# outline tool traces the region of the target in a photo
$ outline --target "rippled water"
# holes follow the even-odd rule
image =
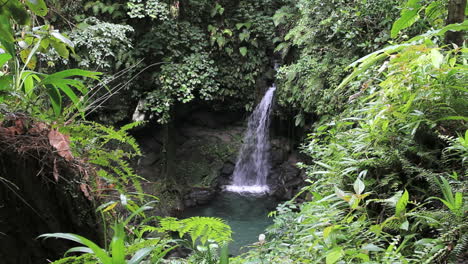
[[[274,210],[277,204],[274,199],[267,196],[247,196],[236,193],[228,192],[223,192],[218,195],[210,204],[189,209],[184,212],[184,217],[201,216],[219,217],[227,221],[233,231],[233,237],[234,241],[230,244],[230,254],[237,255],[248,250],[247,246],[257,241],[259,234],[264,233],[265,228],[273,223],[271,218],[267,217],[268,213]]]

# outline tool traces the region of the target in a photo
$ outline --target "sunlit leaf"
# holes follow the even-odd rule
[[[438,69],[441,65],[443,63],[444,57],[437,49],[432,49],[431,52],[431,61],[434,67]]]
[[[74,45],[72,41],[71,40],[60,33],[59,32],[58,30],[55,30],[50,33],[50,34],[55,38],[59,40],[63,43],[70,47],[74,47]]]
[[[48,12],[48,10],[44,0],[26,0],[25,2],[28,7],[37,15],[42,16],[46,16]]]
[[[412,9],[403,11],[400,18],[394,22],[394,23],[391,30],[391,37],[393,38],[397,37],[398,33],[402,30],[409,27],[415,23],[419,18],[419,9],[415,8]]]
[[[407,190],[405,190],[405,191],[398,201],[397,200],[395,211],[396,209],[395,215],[399,216],[405,212],[407,204],[409,200],[409,194]]]
[[[3,53],[1,54],[0,55],[0,70],[2,66],[13,57],[8,53]]]
[[[240,47],[239,50],[240,54],[245,57],[247,54],[247,48],[245,47]]]
[[[341,247],[336,247],[327,253],[326,258],[326,264],[333,264],[337,262],[344,254],[344,253]]]
[[[357,177],[356,181],[355,181],[353,186],[356,194],[362,194],[363,190],[364,192],[365,186],[365,185],[363,181],[358,178]]]
[[[59,238],[68,240],[76,242],[86,246],[92,250],[92,251],[99,260],[103,263],[112,263],[112,259],[108,256],[106,252],[94,243],[91,241],[85,238],[78,235],[66,233],[52,233],[50,234],[44,234],[39,236],[39,238]]]

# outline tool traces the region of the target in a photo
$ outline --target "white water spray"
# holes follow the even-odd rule
[[[232,184],[226,186],[226,190],[232,192],[261,193],[265,193],[269,191],[267,183],[267,177],[270,171],[269,152],[270,148],[269,137],[270,112],[275,88],[274,84],[265,94],[260,103],[249,118],[247,131],[244,137],[244,143],[241,148],[236,164],[233,175],[233,180]]]

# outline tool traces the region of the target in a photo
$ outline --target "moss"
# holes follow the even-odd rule
[[[210,187],[214,184],[224,163],[236,155],[240,146],[240,136],[235,136],[231,137],[234,139],[228,142],[223,141],[215,137],[208,138],[204,140],[198,140],[197,144],[190,150],[191,152],[189,159],[183,159],[179,164],[177,170],[177,175],[185,180],[186,184],[190,186],[203,187]]]

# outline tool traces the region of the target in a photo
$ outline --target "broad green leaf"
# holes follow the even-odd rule
[[[125,238],[125,234],[124,227],[122,223],[117,223],[115,224],[114,225],[114,234],[111,243],[112,260],[112,264],[125,264],[125,248],[124,244]]]
[[[112,263],[112,259],[108,256],[106,252],[94,243],[91,241],[85,238],[78,235],[66,233],[51,233],[49,234],[44,234],[39,236],[38,238],[59,238],[68,240],[76,242],[81,244],[90,248],[97,258],[104,264],[108,264]]]
[[[31,49],[25,49],[20,52],[20,57],[23,62],[23,63],[27,63],[27,67],[32,70],[34,70],[36,66],[37,62],[37,58],[36,55],[34,55],[30,56],[31,52]],[[29,62],[28,60],[29,57]]]
[[[446,116],[448,117],[444,117],[437,120],[437,121],[450,120],[461,120],[468,121],[468,117],[460,116]]]
[[[365,262],[369,262],[370,258],[368,254],[362,253],[358,253],[360,254],[355,255],[355,257],[359,258]]]
[[[52,84],[59,79],[62,79],[74,76],[79,76],[86,77],[94,79],[97,79],[100,74],[102,73],[98,72],[89,71],[78,69],[68,69],[70,70],[66,70],[54,73],[47,76],[43,81],[44,84]]]
[[[359,205],[360,200],[357,196],[353,194],[352,196],[351,194],[350,200],[348,202],[349,206],[350,204],[351,209],[357,209]]]
[[[125,220],[123,224],[126,225],[130,222],[133,218],[146,210],[149,210],[154,208],[150,206],[149,205],[155,202],[150,202],[140,207],[136,210],[128,217]]]
[[[245,57],[247,54],[247,48],[245,47],[240,47],[239,50],[240,54]]]
[[[3,67],[3,66],[6,62],[12,58],[12,56],[8,53],[3,53],[1,54],[0,55],[0,68]]]
[[[343,255],[344,254],[342,248],[340,247],[336,247],[327,253],[326,258],[326,264],[333,264],[337,262]]]
[[[147,248],[143,248],[137,251],[133,257],[128,261],[128,264],[140,264],[144,259],[146,257],[156,248],[152,247],[145,247]]]
[[[362,194],[365,188],[365,185],[363,181],[358,178],[357,178],[355,182],[354,183],[353,188],[354,186],[355,193],[359,195]]]
[[[24,4],[17,0],[9,0],[7,1],[0,1],[0,13],[2,13],[2,16],[6,17],[8,19],[12,18],[11,19],[15,20],[18,24],[22,25],[26,25],[30,23],[30,17],[26,9],[25,8]]]
[[[88,247],[73,247],[66,251],[64,255],[68,255],[69,253],[73,253],[77,252],[82,253],[91,253],[92,255],[93,251]]]
[[[455,204],[454,204],[456,209],[459,210],[462,208],[463,204],[463,194],[459,192],[458,191],[455,195]]]
[[[393,38],[397,37],[398,33],[402,30],[409,27],[415,23],[419,18],[419,13],[418,15],[419,10],[416,8],[410,10],[406,10],[402,13],[400,18],[394,22],[394,23],[391,30],[391,37]]]
[[[439,182],[439,185],[444,196],[445,200],[447,200],[450,204],[454,204],[454,198],[453,194],[452,189],[449,183],[445,177],[441,176],[440,178],[442,182],[441,185]]]
[[[69,52],[66,46],[66,45],[61,42],[55,41],[51,41],[51,43],[53,47],[59,55],[63,58],[68,59],[69,55]]]
[[[48,48],[50,44],[50,40],[47,38],[41,40],[41,44],[40,44],[43,49],[48,49]]]
[[[431,61],[434,67],[438,69],[439,69],[441,65],[443,62],[444,58],[442,54],[436,49],[432,49],[431,52]]]
[[[80,80],[72,79],[53,79],[53,83],[61,84],[65,84],[71,86],[75,88],[83,94],[83,95],[87,93],[88,91],[86,87]],[[50,79],[49,80],[50,82]]]
[[[154,254],[153,258],[151,263],[156,264],[160,263],[160,262],[169,252],[178,247],[177,244],[176,246],[170,247],[163,251],[158,254]]]
[[[339,188],[335,186],[335,193],[339,198],[344,199],[345,195],[346,196],[345,192],[340,189]]]
[[[46,16],[48,12],[48,10],[44,0],[26,0],[26,5],[37,15],[42,16]]]
[[[400,229],[407,231],[409,227],[409,223],[407,220],[405,221],[400,225]]]
[[[421,1],[419,0],[408,0],[405,5],[406,8],[418,8],[421,6],[418,3]]]
[[[62,108],[62,100],[61,95],[59,91],[55,86],[51,85],[49,85],[48,88],[48,93],[54,112],[54,113],[56,116],[60,116]]]
[[[229,245],[230,244],[226,243],[222,246],[220,254],[220,263],[218,264],[229,264]]]
[[[23,72],[23,76],[22,77],[23,81],[24,91],[27,96],[29,96],[32,94],[34,87],[34,74],[30,72]]]
[[[462,23],[457,23],[448,25],[441,29],[436,30],[432,30],[420,35],[416,36],[409,40],[405,42],[405,45],[408,45],[415,44],[422,39],[429,38],[435,36],[440,36],[444,35],[447,31],[464,31],[468,30],[468,20],[466,20]]]
[[[376,252],[383,251],[385,250],[379,247],[374,244],[370,243],[371,244],[366,244],[361,247],[362,249],[363,250],[371,252]]]
[[[58,30],[54,30],[51,34],[52,36],[68,46],[73,48],[74,46],[73,42],[69,39],[60,33],[59,32]]]
[[[425,15],[432,20],[434,20],[444,13],[445,10],[444,10],[442,2],[436,1],[435,1],[431,3],[425,8]]]
[[[402,213],[403,215],[406,210],[406,207],[409,200],[409,194],[407,190],[405,190],[405,191],[396,204],[396,210],[395,214],[396,216],[400,216]]]
[[[333,230],[334,226],[332,225],[333,226],[329,226],[324,229],[323,234],[324,239],[327,239],[330,234]]]
[[[222,36],[217,36],[216,38],[216,42],[221,49],[225,44],[226,42],[226,39]]]
[[[75,105],[78,105],[79,101],[79,99],[73,91],[68,85],[64,84],[56,84],[55,86],[57,87],[66,94]]]
[[[231,36],[233,35],[233,32],[232,31],[228,29],[224,29],[223,32],[223,33],[228,35]]]
[[[244,41],[248,41],[250,37],[250,33],[246,30],[243,31],[243,32],[239,34],[239,40]]]
[[[367,70],[369,68],[375,64],[376,62],[388,57],[389,56],[385,53],[377,55],[375,53],[373,57],[369,57],[365,60],[349,75],[345,78],[335,90],[335,91],[339,90],[344,87],[356,77]]]

